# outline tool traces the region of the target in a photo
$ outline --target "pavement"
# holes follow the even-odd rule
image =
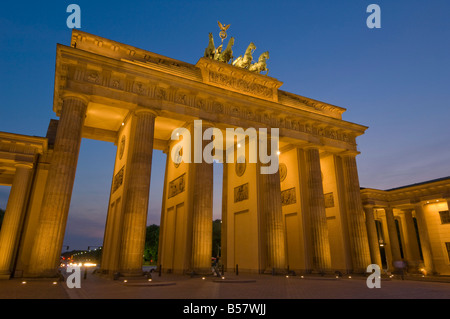
[[[69,288],[65,281],[55,281],[55,279],[13,279],[0,281],[0,299],[145,299],[149,300],[176,299],[228,299],[237,300],[260,299],[450,299],[450,277],[406,277],[404,281],[399,277],[381,279],[381,288],[367,288],[365,276],[346,276],[338,278],[334,276],[323,277],[315,275],[289,276],[258,275],[226,273],[224,278],[212,276],[203,277],[182,275],[162,274],[153,273],[151,282],[145,277],[114,280],[105,278],[89,272],[86,278],[80,278],[81,288]]]

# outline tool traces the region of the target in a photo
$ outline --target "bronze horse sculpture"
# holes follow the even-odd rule
[[[211,33],[209,33],[209,43],[208,47],[205,50],[204,57],[211,58],[211,59],[214,58],[214,57],[216,50],[215,48],[213,34]]]
[[[267,71],[266,74],[267,76],[269,71],[267,67],[266,60],[269,59],[269,52],[267,51],[263,53],[259,56],[258,62],[257,62],[251,65],[250,65],[248,70],[252,72],[259,73],[263,71]]]
[[[252,54],[256,47],[253,43],[250,43],[245,52],[244,57],[240,56],[235,60],[232,63],[232,65],[238,67],[246,69],[248,69],[251,64],[253,59]]]
[[[226,49],[222,51],[218,57],[218,61],[226,63],[230,63],[228,62],[233,59],[233,54],[232,47],[234,44],[234,37],[231,37],[229,41],[228,42]]]

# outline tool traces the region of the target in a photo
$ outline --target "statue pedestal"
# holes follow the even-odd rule
[[[208,58],[201,58],[196,65],[201,71],[203,80],[203,83],[210,85],[262,99],[271,101],[278,102],[278,89],[283,83],[274,78],[256,73]]]

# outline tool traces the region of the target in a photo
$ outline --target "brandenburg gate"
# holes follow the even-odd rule
[[[117,148],[109,202],[104,238],[101,272],[110,275],[119,273],[123,276],[141,275],[149,198],[153,148],[167,153],[162,204],[158,262],[163,272],[182,273],[205,273],[211,270],[213,201],[213,163],[205,161],[174,161],[173,154],[183,157],[190,150],[178,148],[179,141],[173,138],[174,129],[185,128],[194,137],[195,121],[202,120],[201,136],[210,127],[225,133],[228,128],[241,128],[245,131],[266,129],[271,140],[270,129],[279,128],[278,150],[268,147],[268,151],[277,154],[279,167],[274,174],[261,174],[262,161],[251,162],[250,139],[246,134],[241,141],[236,137],[215,145],[214,153],[237,154],[238,148],[245,147],[244,158],[223,161],[222,238],[222,260],[226,270],[231,271],[238,265],[240,272],[269,273],[284,273],[287,269],[307,273],[324,273],[337,271],[363,273],[371,262],[371,258],[356,164],[357,149],[356,138],[364,133],[367,127],[342,120],[343,108],[281,90],[282,82],[267,75],[267,51],[255,63],[250,56],[257,47],[251,44],[243,56],[233,60],[232,46],[235,38],[229,38],[226,48],[214,46],[212,37],[203,57],[193,65],[74,29],[70,46],[57,44],[53,110],[60,120],[52,120],[46,138],[35,139],[31,153],[35,160],[20,164],[16,170],[17,177],[12,184],[10,200],[1,234],[0,272],[3,276],[46,277],[55,275],[59,265],[81,140],[85,138],[115,143]],[[6,218],[15,211],[19,218]],[[202,139],[202,148],[210,141]],[[226,145],[232,145],[234,153]]]

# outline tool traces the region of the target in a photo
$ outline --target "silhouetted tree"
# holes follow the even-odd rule
[[[153,261],[154,264],[157,261],[158,253],[159,236],[160,226],[153,224],[152,225],[146,227],[146,237],[144,255],[144,261]]]

